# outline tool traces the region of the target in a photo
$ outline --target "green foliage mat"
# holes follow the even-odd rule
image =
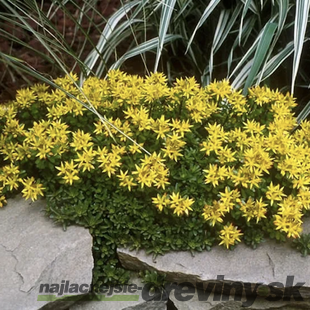
[[[267,237],[282,241],[295,237],[295,246],[306,255],[309,247],[307,237],[299,238],[302,231],[302,219],[310,205],[310,164],[308,160],[310,136],[310,124],[306,120],[298,127],[291,111],[296,104],[291,96],[263,87],[250,88],[247,97],[233,89],[226,80],[213,83],[202,89],[193,78],[177,79],[173,87],[169,87],[165,76],[157,72],[146,78],[127,75],[120,71],[111,71],[105,80],[88,78],[81,89],[76,83],[77,79],[74,75],[56,79],[57,89],[52,90],[42,84],[18,91],[15,101],[0,107],[0,174],[1,206],[5,204],[7,198],[19,192],[27,199],[45,195],[47,203],[46,214],[65,228],[72,224],[82,225],[90,230],[94,240],[93,250],[95,259],[94,282],[95,290],[105,283],[120,284],[128,281],[128,273],[120,267],[116,254],[117,246],[144,250],[155,256],[171,250],[204,251],[217,244],[233,249],[242,240],[254,248]]]

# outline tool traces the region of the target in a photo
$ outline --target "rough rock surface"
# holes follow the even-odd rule
[[[244,296],[240,299],[233,296],[230,296],[210,293],[207,300],[199,300],[197,291],[196,289],[194,296],[188,301],[182,301],[178,300],[172,292],[169,297],[170,300],[173,305],[173,309],[182,310],[242,310],[246,309],[253,310],[265,310],[269,309],[276,310],[295,310],[310,309],[310,302],[306,300],[302,302],[296,301],[285,301],[281,300],[275,301],[269,301],[262,297],[258,297],[253,299]],[[204,292],[201,291],[199,293],[201,297]]]
[[[119,288],[113,287],[108,287],[106,292],[105,297],[115,299],[110,301],[107,300],[103,301],[80,301],[75,304],[71,306],[69,310],[100,310],[104,309],[115,310],[167,310],[167,300],[162,300],[161,294],[154,293],[150,292],[148,288],[141,280],[137,275],[133,275],[130,280],[128,286],[122,286],[122,291],[120,292]],[[136,300],[128,301],[123,301],[115,300],[119,297],[125,296],[136,296]],[[131,287],[131,292],[133,293],[128,293],[128,287]]]
[[[147,255],[143,250],[131,251],[120,247],[117,251],[120,260],[124,268],[135,270],[155,270],[166,274],[169,282],[178,284],[178,290],[182,292],[185,281],[193,285],[194,294],[187,301],[176,298],[172,290],[168,296],[176,309],[237,309],[247,307],[251,309],[310,309],[310,256],[302,257],[300,253],[291,248],[288,244],[279,244],[269,239],[254,250],[242,244],[238,245],[234,251],[228,251],[221,247],[215,247],[209,252],[196,253],[193,257],[190,252],[170,252],[153,260],[152,255]],[[204,302],[197,300],[197,288],[200,284],[202,288],[214,292]],[[308,233],[310,229],[309,217],[304,222],[304,232]],[[241,301],[239,297],[234,300],[234,289],[240,289],[239,294],[244,294]],[[247,304],[241,304],[251,299]],[[213,300],[214,295],[218,297]]]
[[[38,301],[39,289],[41,284],[61,284],[62,280],[71,281],[68,283],[86,284],[90,285],[92,280],[93,259],[92,254],[92,238],[88,231],[82,227],[72,226],[68,227],[67,231],[63,231],[62,226],[57,226],[43,214],[45,202],[43,200],[32,203],[19,196],[8,201],[8,205],[0,210],[0,275],[0,310],[30,310],[39,309],[48,304],[48,301]],[[67,307],[68,303],[62,302],[63,307]],[[57,309],[61,309],[60,303]]]

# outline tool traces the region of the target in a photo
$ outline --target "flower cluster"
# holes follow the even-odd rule
[[[152,198],[153,202],[160,211],[162,211],[164,207],[170,206],[178,216],[184,213],[188,215],[189,211],[193,211],[192,207],[190,206],[194,203],[193,199],[190,199],[186,197],[180,197],[179,193],[175,193],[173,192],[168,198],[166,192],[162,197],[158,194],[156,198]]]
[[[72,75],[54,82],[73,95],[69,98],[61,89],[51,90],[46,85],[37,85],[19,91],[14,101],[0,107],[0,192],[0,206],[4,205],[9,192],[21,192],[25,198],[34,200],[41,196],[65,188],[89,182],[96,188],[96,182],[105,184],[107,190],[126,196],[129,192],[138,200],[143,197],[146,210],[155,207],[157,215],[177,223],[178,219],[194,217],[203,224],[204,230],[209,232],[228,248],[241,240],[242,231],[250,227],[267,232],[270,227],[284,236],[297,238],[302,230],[302,216],[310,207],[310,163],[307,159],[310,151],[310,123],[305,121],[292,133],[292,129],[297,125],[292,110],[297,105],[291,96],[259,86],[250,89],[247,96],[233,89],[227,80],[212,83],[204,88],[199,87],[194,78],[177,79],[172,88],[168,86],[166,77],[159,72],[145,78],[126,74],[118,70],[110,72],[104,81],[93,77],[86,80],[81,91],[75,86],[76,76]]]

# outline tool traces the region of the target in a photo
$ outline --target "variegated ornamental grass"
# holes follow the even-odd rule
[[[88,78],[81,89],[89,102],[84,102],[85,107],[58,89],[52,90],[44,85],[36,85],[19,91],[14,102],[1,106],[0,119],[1,138],[0,142],[1,164],[1,206],[5,204],[7,196],[21,192],[25,198],[34,200],[41,196],[46,196],[48,201],[55,192],[76,187],[83,189],[83,184],[89,184],[95,190],[99,183],[109,191],[119,193],[119,199],[127,197],[140,199],[146,211],[160,221],[174,225],[177,217],[179,225],[187,218],[194,219],[221,244],[229,248],[242,240],[244,231],[254,230],[281,240],[286,236],[295,238],[299,237],[302,230],[302,218],[310,206],[310,165],[308,158],[310,147],[310,124],[306,120],[292,133],[297,123],[292,111],[296,104],[293,96],[259,86],[250,88],[247,96],[233,89],[227,80],[216,81],[205,87],[200,87],[194,78],[177,79],[173,87],[168,87],[166,77],[159,73],[143,78],[118,71],[111,71],[106,79]],[[73,75],[53,81],[83,102],[80,91],[72,82],[78,78]],[[81,223],[87,209],[75,215]],[[98,117],[91,110],[89,103],[102,117]],[[58,206],[66,205],[66,199],[62,199]]]
[[[39,53],[46,61],[55,64],[65,75],[78,66],[81,72],[80,87],[90,74],[101,78],[111,69],[121,68],[128,59],[138,56],[145,68],[146,73],[159,70],[167,73],[170,80],[183,74],[179,71],[189,70],[185,74],[195,74],[203,85],[207,85],[215,78],[227,77],[235,88],[240,89],[245,93],[250,85],[259,85],[262,81],[274,87],[280,87],[293,93],[296,89],[305,89],[310,85],[309,66],[309,55],[307,51],[309,36],[309,1],[299,0],[236,0],[229,10],[224,7],[221,0],[198,1],[168,0],[155,1],[139,0],[121,2],[121,6],[107,21],[96,8],[97,1],[84,1],[81,7],[70,1],[53,1],[47,12],[42,9],[44,1],[40,5],[34,0],[26,0],[22,3],[11,0],[4,0],[1,5],[7,10],[0,13],[0,23],[11,23],[13,27],[27,29],[42,46],[42,50],[35,51],[28,46],[32,53]],[[74,33],[81,33],[84,40],[77,51],[72,48],[73,42],[66,42],[63,35],[66,29],[58,30],[52,17],[61,10],[65,18],[75,23]],[[24,75],[31,74],[45,82],[48,82],[45,75],[30,67],[25,63],[0,51],[0,60],[6,63],[8,67]],[[17,38],[4,27],[0,27],[0,33],[11,40],[13,44],[28,45]],[[97,29],[101,34],[95,42],[89,37],[89,32],[92,27]],[[62,58],[64,54],[73,60],[73,66],[69,68]],[[94,13],[103,19],[99,25],[94,23],[91,17]],[[84,59],[82,57],[85,46],[93,46],[92,50]],[[68,4],[75,4],[77,17],[68,10]],[[84,18],[89,22],[89,29],[82,29],[81,22]],[[300,120],[306,118],[309,112],[308,105],[300,116]],[[177,67],[173,66],[175,57],[184,65]],[[156,54],[155,61],[150,61],[149,52]],[[127,48],[118,49],[123,46]]]

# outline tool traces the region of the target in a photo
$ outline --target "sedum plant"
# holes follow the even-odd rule
[[[21,192],[24,198],[34,200],[43,195],[47,200],[46,214],[60,225],[80,224],[89,229],[94,238],[94,254],[96,262],[94,281],[96,288],[107,282],[121,283],[126,281],[127,275],[120,267],[115,255],[117,245],[135,249],[144,248],[147,252],[156,256],[170,250],[204,251],[217,244],[231,250],[244,239],[247,244],[255,247],[268,236],[282,242],[289,238],[299,238],[302,231],[303,216],[310,206],[310,164],[308,160],[310,123],[304,120],[298,128],[292,110],[296,105],[293,96],[257,86],[250,88],[247,96],[233,89],[227,80],[217,81],[201,88],[194,78],[178,78],[172,87],[168,87],[166,77],[158,72],[144,78],[110,70],[106,80],[90,77],[83,83],[82,92],[76,86],[77,76],[71,75],[53,81],[66,92],[40,84],[18,91],[15,101],[0,107],[0,204],[4,206],[7,198]]]

